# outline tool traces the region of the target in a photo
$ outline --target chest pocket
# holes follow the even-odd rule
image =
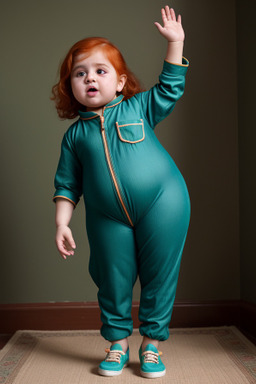
[[[128,143],[137,143],[143,141],[145,137],[144,124],[142,119],[138,119],[140,120],[136,120],[121,122],[123,121],[117,122],[116,123],[116,124],[118,135],[121,141]]]

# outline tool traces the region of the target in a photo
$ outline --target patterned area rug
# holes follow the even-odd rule
[[[104,349],[108,347],[109,343],[102,339],[98,331],[66,331],[62,332],[48,331],[18,331],[0,352],[0,384],[84,384],[113,383],[134,384],[147,380],[140,377],[139,369],[138,350],[142,339],[136,329],[129,339],[130,345],[130,365],[124,369],[122,375],[112,378],[101,377],[97,373],[97,367],[99,363],[105,356]],[[168,384],[256,384],[256,347],[251,343],[234,327],[171,329],[169,340],[159,345],[163,355],[162,360],[166,366],[167,372],[163,378],[156,379],[155,383]]]

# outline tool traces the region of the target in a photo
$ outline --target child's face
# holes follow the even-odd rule
[[[115,69],[102,51],[98,49],[91,52],[90,56],[80,55],[75,59],[71,74],[71,85],[74,96],[79,103],[85,106],[87,111],[92,111],[101,114],[104,106],[116,98],[117,92],[121,92],[124,86],[126,79],[126,75],[118,76]]]

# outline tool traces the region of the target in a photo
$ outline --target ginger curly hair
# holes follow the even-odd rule
[[[59,117],[63,119],[72,119],[78,116],[78,112],[82,107],[80,103],[75,98],[72,93],[70,77],[74,61],[77,56],[83,54],[88,54],[95,49],[101,49],[114,67],[119,76],[123,74],[127,75],[127,80],[122,92],[124,99],[129,99],[137,93],[143,91],[139,81],[133,73],[129,69],[119,49],[108,40],[100,37],[90,37],[79,41],[72,46],[66,56],[60,68],[59,75],[59,82],[52,87],[52,95],[51,100],[54,100]]]

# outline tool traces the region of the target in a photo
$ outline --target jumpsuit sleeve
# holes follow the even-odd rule
[[[164,61],[163,69],[159,77],[159,82],[153,87],[149,91],[143,92],[135,96],[137,96],[141,105],[141,107],[144,111],[144,114],[150,125],[153,128],[161,121],[171,113],[175,105],[179,98],[183,95],[185,84],[185,77],[188,67],[189,63],[187,59],[183,58],[182,65],[174,64]]]
[[[82,166],[76,153],[74,143],[72,142],[72,138],[68,130],[63,138],[61,148],[61,153],[57,170],[55,177],[54,184],[56,190],[54,194],[53,201],[56,201],[56,198],[60,197],[68,200],[76,206],[82,194]]]

